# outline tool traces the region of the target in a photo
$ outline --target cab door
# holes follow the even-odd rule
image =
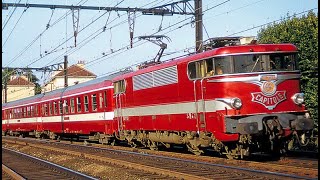
[[[125,105],[125,100],[126,96],[125,91],[125,81],[123,80],[119,80],[121,81],[114,82],[114,90],[115,108],[115,117],[118,124],[118,130],[120,131],[124,130],[124,123],[123,108]]]
[[[206,131],[206,109],[205,104],[206,106],[205,97],[205,92],[206,78],[208,71],[208,65],[206,60],[200,60],[202,61],[192,62],[189,65],[189,71],[193,70],[194,72],[191,78],[194,78],[193,82],[194,100],[196,116],[196,127],[198,132],[201,131]]]

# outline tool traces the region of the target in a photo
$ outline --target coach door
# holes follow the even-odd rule
[[[197,124],[196,124],[198,132],[199,131],[206,131],[206,120],[205,93],[205,85],[206,79],[205,79],[207,72],[208,67],[206,60],[202,60],[200,61],[192,62],[188,65],[190,78],[195,79],[194,81],[193,79],[194,102],[196,115]]]
[[[119,130],[123,130],[124,129],[123,118],[123,108],[125,100],[125,81],[123,80],[121,80],[114,83],[114,90],[115,106],[115,115],[118,125]]]

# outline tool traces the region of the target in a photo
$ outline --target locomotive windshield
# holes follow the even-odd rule
[[[209,77],[215,75],[229,74],[242,73],[263,72],[274,71],[292,71],[297,69],[296,63],[297,59],[296,53],[273,53],[271,54],[259,54],[239,55],[218,57],[197,61],[189,63],[188,68],[189,77],[192,79],[198,78]]]

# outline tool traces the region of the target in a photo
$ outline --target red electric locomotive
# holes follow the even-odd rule
[[[193,153],[200,154],[209,149],[225,154],[230,158],[247,156],[254,152],[269,152],[278,153],[286,149],[288,141],[296,135],[302,143],[308,136],[308,132],[313,129],[313,122],[304,106],[304,95],[300,91],[300,72],[297,68],[296,60],[297,50],[293,44],[250,44],[248,45],[235,45],[220,47],[200,53],[174,60],[143,68],[133,72],[122,72],[103,78],[36,96],[2,105],[2,128],[3,134],[33,134],[37,136],[46,135],[53,137],[64,135],[91,135],[90,140],[98,140],[103,143],[112,143],[118,141],[125,141],[133,146],[141,146],[156,149],[160,146],[169,147],[175,144],[184,145]]]
[[[286,145],[293,135],[298,135],[302,143],[307,132],[313,128],[313,122],[304,106],[304,94],[300,92],[299,80],[301,75],[296,63],[297,49],[293,44],[252,44],[248,45],[242,45],[221,47],[201,53],[142,69],[137,71],[119,76],[114,79],[115,117],[119,125],[119,137],[134,145],[142,145],[155,149],[161,146],[169,147],[173,144],[185,144],[190,151],[196,154],[202,154],[204,149],[212,149],[225,154],[230,158],[247,156],[252,152],[265,152],[269,151],[278,153],[285,150]]]

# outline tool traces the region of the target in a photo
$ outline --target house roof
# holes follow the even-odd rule
[[[24,78],[20,77],[16,77],[18,78],[15,78],[11,80],[7,83],[7,85],[11,85],[20,86],[18,85],[23,86],[30,85],[34,86],[35,84],[29,81]]]
[[[92,77],[92,76],[96,77],[96,75],[89,71],[75,64],[76,65],[73,65],[67,68],[67,76],[71,76],[75,77],[80,76],[88,76]],[[63,71],[59,72],[59,73],[55,75],[55,77],[59,77],[64,76],[64,71]]]

